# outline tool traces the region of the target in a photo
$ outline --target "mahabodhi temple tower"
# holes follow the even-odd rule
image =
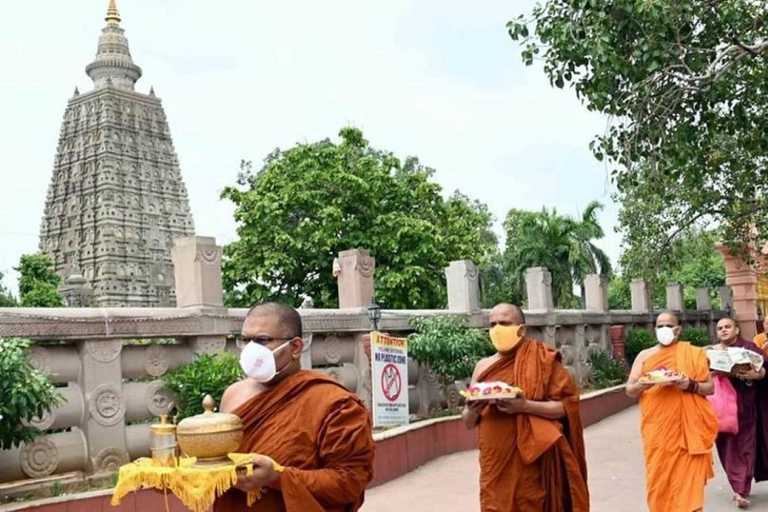
[[[110,0],[95,60],[85,68],[93,83],[93,90],[82,94],[76,89],[65,111],[40,233],[40,250],[55,259],[56,271],[65,279],[80,275],[93,290],[95,301],[102,307],[162,307],[175,305],[174,275],[170,252],[173,238],[194,236],[194,225],[187,195],[162,103],[152,89],[146,94],[135,92],[135,85],[142,74],[142,69],[133,62],[115,1]]]

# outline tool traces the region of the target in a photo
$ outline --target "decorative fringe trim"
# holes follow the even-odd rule
[[[179,459],[179,466],[174,468],[155,465],[151,459],[140,459],[135,462],[122,466],[119,471],[118,482],[114,490],[111,502],[112,506],[118,506],[123,497],[132,491],[149,488],[165,491],[169,490],[180,499],[183,504],[193,512],[206,512],[213,504],[215,500],[237,483],[238,477],[238,469],[245,469],[245,476],[253,476],[253,467],[251,463],[209,468],[192,467],[194,460]],[[260,499],[265,489],[247,492],[248,507]],[[169,510],[166,494],[166,510]]]

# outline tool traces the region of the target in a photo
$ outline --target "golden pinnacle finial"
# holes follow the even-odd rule
[[[105,20],[108,26],[118,26],[121,20],[119,12],[117,7],[116,0],[110,0],[109,3],[107,13]]]

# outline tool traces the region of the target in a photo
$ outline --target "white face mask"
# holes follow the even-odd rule
[[[669,346],[673,342],[675,338],[674,329],[669,327],[661,327],[656,329],[656,337],[659,343],[665,346]]]
[[[292,339],[277,347],[274,351],[261,344],[250,341],[242,350],[240,354],[240,366],[248,377],[260,383],[266,383],[274,379],[282,370],[278,371],[276,367],[275,353],[290,343]]]

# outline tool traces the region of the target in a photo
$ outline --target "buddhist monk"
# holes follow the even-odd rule
[[[738,396],[738,434],[719,433],[716,443],[718,455],[727,475],[734,494],[733,499],[740,508],[746,508],[750,505],[749,497],[753,479],[757,481],[768,480],[768,383],[765,379],[767,367],[763,366],[758,370],[741,368],[733,373],[722,375],[728,376]],[[741,338],[739,328],[732,318],[722,318],[717,325],[718,344],[714,348],[725,351],[728,347],[745,348],[763,356],[763,364],[768,364],[767,360],[758,346]]]
[[[214,512],[238,512],[250,510],[261,512],[356,512],[364,502],[364,490],[373,477],[374,445],[368,411],[359,398],[333,379],[322,373],[300,369],[300,358],[303,349],[301,316],[291,307],[273,302],[251,308],[243,324],[241,343],[245,343],[239,360],[247,378],[230,385],[221,399],[221,412],[234,413],[243,420],[244,434],[238,453],[251,453],[254,469],[252,477],[240,476],[237,485],[215,501]],[[260,499],[251,507],[247,506],[246,491],[264,489]],[[286,469],[277,472],[273,461]]]
[[[714,475],[712,450],[718,431],[718,420],[711,405],[705,396],[713,393],[714,387],[705,350],[678,340],[681,328],[677,317],[669,312],[657,316],[655,333],[658,345],[640,352],[632,366],[626,389],[628,396],[639,397],[641,416],[641,430],[646,470],[647,504],[650,512],[690,512],[703,510],[705,485]],[[645,385],[640,379],[649,372],[664,369],[680,373],[677,381]]]
[[[768,316],[763,321],[763,332],[756,335],[753,340],[753,343],[763,351],[765,355],[768,355]]]
[[[560,353],[527,336],[524,314],[519,307],[509,304],[499,304],[490,311],[490,337],[497,351],[495,355],[479,361],[474,370],[471,383],[500,381],[521,388],[524,397],[490,402],[468,400],[461,414],[468,429],[479,427],[481,512],[588,512],[589,500],[583,432],[579,409],[579,390],[562,363]]]

